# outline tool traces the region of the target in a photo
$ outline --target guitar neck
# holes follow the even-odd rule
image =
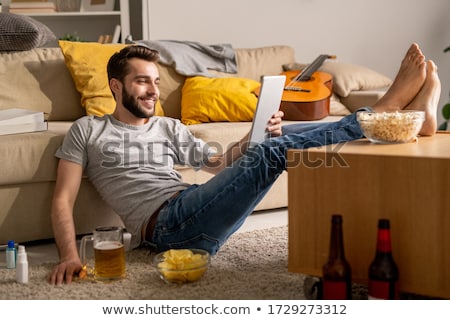
[[[320,55],[310,64],[297,76],[296,81],[306,81],[310,80],[311,77],[314,72],[317,71],[326,59],[334,59],[335,57],[336,56],[328,55]]]

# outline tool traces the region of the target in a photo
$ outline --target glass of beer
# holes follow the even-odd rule
[[[125,278],[126,274],[125,251],[122,227],[97,227],[94,231],[92,235],[86,235],[81,239],[80,248],[80,256],[83,266],[86,267],[89,274],[94,277],[95,280],[113,280]],[[94,258],[94,268],[87,268],[87,263],[86,247],[88,242],[93,242]]]

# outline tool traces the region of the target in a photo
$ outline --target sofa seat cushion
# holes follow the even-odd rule
[[[234,144],[242,139],[251,130],[252,122],[212,122],[210,123],[206,123],[190,125],[188,127],[191,132],[197,137],[208,143],[212,146],[216,148],[218,153],[224,152]],[[335,122],[341,120],[344,116],[329,116],[322,119],[314,121],[291,121],[283,120],[282,125],[299,124],[305,124],[307,125],[315,123]]]
[[[54,155],[58,147],[61,145],[65,135],[72,125],[71,121],[50,121],[48,124],[48,131],[0,136],[0,160],[2,164],[2,175],[0,175],[0,185],[11,185],[23,183],[55,181],[58,160]],[[224,152],[234,144],[242,139],[251,129],[252,122],[214,122],[210,123],[195,124],[188,126],[189,130],[197,137],[207,142],[220,153]],[[197,177],[198,173],[184,167],[178,167],[186,174],[187,182],[193,183],[197,182]],[[316,121],[305,121],[304,123],[308,124],[316,122],[320,122],[337,121],[343,117],[329,117]],[[283,121],[283,125],[298,123],[298,121]]]
[[[386,93],[387,89],[379,89],[377,90],[369,90],[353,91],[346,97],[341,98],[341,102],[352,112],[354,112],[358,109],[362,107],[372,106]]]
[[[204,141],[209,143],[212,147],[216,148],[218,153],[222,153],[230,147],[235,143],[241,140],[250,130],[252,122],[212,122],[210,123],[206,123],[190,125],[188,127],[191,132],[198,138],[202,139]]]
[[[55,151],[61,144],[65,134],[73,122],[49,122],[49,131],[0,136],[0,163],[2,163],[2,175],[0,175],[0,185],[10,185],[22,183],[50,181],[55,181],[56,177],[57,159],[54,155]]]

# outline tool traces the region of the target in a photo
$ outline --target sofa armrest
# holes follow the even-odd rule
[[[353,91],[346,97],[341,97],[340,100],[351,112],[354,112],[361,107],[365,107],[374,105],[385,93],[387,89],[368,90]]]

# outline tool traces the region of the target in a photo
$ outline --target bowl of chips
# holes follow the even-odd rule
[[[157,270],[161,279],[169,283],[175,283],[179,284],[193,282],[199,280],[207,270],[210,263],[210,255],[207,251],[200,249],[172,249],[156,254],[153,259],[153,264]]]
[[[378,113],[362,111],[357,113],[357,119],[365,137],[372,142],[385,144],[392,143],[402,143],[415,141],[425,119],[425,112],[422,111],[406,110],[390,112],[382,112]]]

